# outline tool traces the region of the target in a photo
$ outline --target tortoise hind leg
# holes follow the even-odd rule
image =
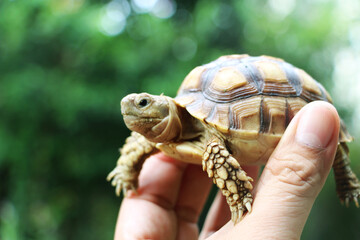
[[[231,218],[234,223],[235,224],[240,221],[243,215],[246,211],[251,212],[251,206],[253,199],[252,195],[250,192],[252,185],[249,181],[253,181],[251,177],[248,177],[245,171],[241,168],[239,163],[233,158],[222,141],[218,138],[214,138],[208,142],[206,150],[203,156],[203,170],[208,172],[208,176],[212,178],[214,183],[219,187],[226,199],[231,211]]]
[[[358,179],[352,170],[350,166],[349,151],[346,143],[341,142],[338,147],[333,165],[334,175],[335,175],[336,187],[337,193],[341,201],[341,202],[345,202],[345,205],[348,206],[350,201],[354,201],[356,206],[359,207],[358,199],[360,196],[360,184]]]

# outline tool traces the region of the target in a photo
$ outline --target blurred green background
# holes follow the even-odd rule
[[[360,176],[360,71],[360,2],[356,0],[266,0],[223,1],[201,0],[195,1],[146,0],[0,0],[0,240],[37,239],[112,239],[120,200],[115,196],[114,189],[104,178],[115,165],[120,147],[129,133],[124,124],[119,109],[119,100],[128,93],[145,91],[154,94],[164,93],[173,97],[184,77],[194,67],[211,61],[222,55],[234,53],[264,54],[280,57],[305,70],[324,85],[332,95],[336,106],[357,141],[350,144],[353,170]],[[312,210],[303,234],[303,239],[360,239],[360,210],[351,205],[350,209],[341,206],[336,196],[332,173]]]

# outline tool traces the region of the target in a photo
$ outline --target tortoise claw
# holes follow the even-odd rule
[[[360,189],[357,188],[347,192],[347,193],[342,196],[340,196],[340,200],[343,205],[344,203],[346,207],[349,207],[351,201],[353,201],[356,207],[359,208],[360,206],[359,202],[360,194]]]
[[[244,213],[243,209],[241,206],[231,211],[231,219],[234,224],[234,225],[241,221],[242,218]]]
[[[129,194],[128,194],[130,190],[134,191],[136,194],[137,179],[138,175],[130,171],[127,171],[127,168],[120,165],[118,165],[112,172],[111,171],[107,177],[107,181],[111,181],[111,185],[115,187],[115,192],[117,196],[120,196],[122,191],[124,197],[129,196]]]
[[[231,219],[234,223],[235,224],[236,224],[238,217],[238,211],[232,211],[231,214]]]
[[[250,213],[252,209],[251,204],[250,202],[246,202],[245,205],[246,208],[249,213]]]
[[[355,204],[356,207],[359,208],[359,204],[358,199],[357,197],[354,197],[353,200]]]

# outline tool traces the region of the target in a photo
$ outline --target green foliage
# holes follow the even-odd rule
[[[133,9],[127,18],[125,28],[115,34],[107,24],[109,1],[66,0],[62,1],[28,0],[2,0],[0,7],[0,239],[8,240],[23,239],[112,239],[120,199],[115,197],[113,188],[105,180],[107,174],[115,165],[118,154],[117,150],[129,133],[123,124],[119,108],[119,100],[128,93],[145,91],[155,94],[163,93],[174,96],[181,81],[192,68],[215,59],[221,55],[234,53],[265,54],[281,57],[307,71],[326,86],[331,92],[334,57],[341,46],[347,43],[344,32],[347,25],[341,27],[334,11],[336,4],[332,1],[290,1],[294,5],[281,10],[274,8],[275,1],[256,0],[252,1],[178,1],[176,12],[172,17],[163,19],[152,13],[137,13]],[[329,239],[346,239],[359,237],[358,227],[360,223],[359,213],[339,206],[331,179],[316,204],[304,232],[304,238]],[[352,106],[339,108],[348,119],[352,118]],[[358,142],[351,145],[353,159],[359,159]],[[353,161],[354,170],[360,175],[360,161]],[[113,17],[113,21],[120,24],[119,19]]]

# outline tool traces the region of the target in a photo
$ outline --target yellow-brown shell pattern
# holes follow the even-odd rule
[[[295,67],[281,59],[267,56],[252,57],[247,55],[231,55],[221,57],[210,63],[196,68],[190,72],[183,82],[175,99],[179,104],[185,107],[191,115],[216,128],[220,131],[226,133],[230,130],[241,130],[272,134],[281,135],[292,118],[303,106],[312,101],[319,100],[332,102],[331,98],[321,84],[316,81],[304,71]]]

